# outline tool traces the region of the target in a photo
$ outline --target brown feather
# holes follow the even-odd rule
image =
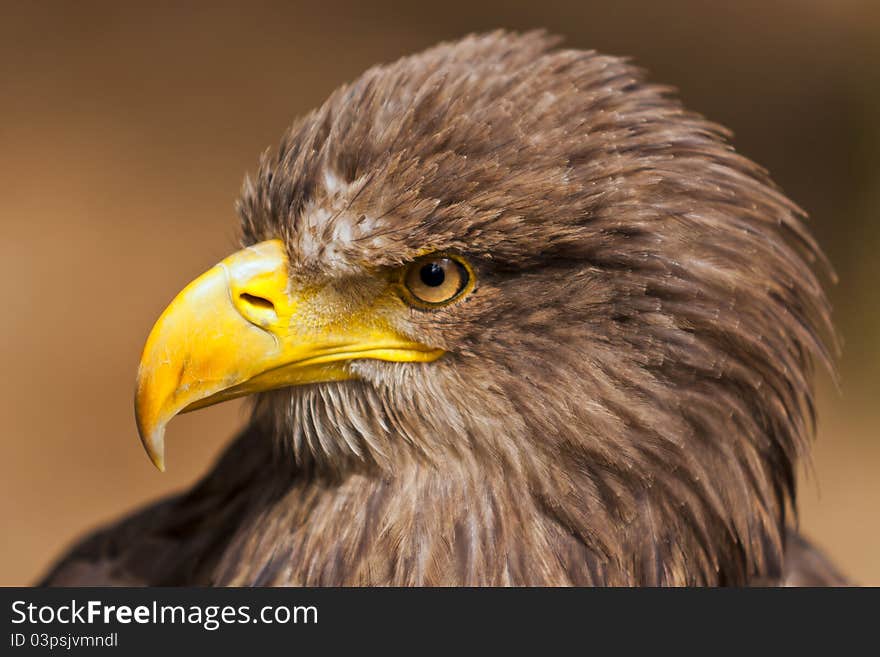
[[[818,580],[794,575],[788,561],[808,564],[809,547],[786,529],[786,508],[795,503],[795,467],[807,455],[813,432],[813,360],[830,366],[835,348],[828,301],[816,273],[831,278],[828,265],[801,220],[803,214],[770,180],[764,170],[731,149],[726,130],[683,108],[667,88],[645,82],[643,72],[621,59],[582,51],[553,49],[556,40],[539,33],[495,33],[452,42],[367,72],[290,128],[277,151],[263,155],[257,176],[246,180],[239,206],[245,244],[282,236],[296,277],[338,287],[340,295],[357,294],[357,280],[431,250],[459,252],[477,271],[477,288],[464,302],[430,313],[411,310],[399,330],[449,352],[436,363],[408,364],[362,361],[351,366],[361,380],[280,390],[259,396],[251,427],[203,482],[190,492],[135,516],[83,543],[46,581],[62,584],[71,568],[102,563],[92,581],[168,584],[499,584],[738,585]]]

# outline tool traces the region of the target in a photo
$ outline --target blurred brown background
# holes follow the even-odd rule
[[[782,187],[811,213],[814,228],[842,279],[833,291],[837,320],[846,342],[840,395],[821,377],[820,428],[814,464],[801,483],[801,524],[857,582],[880,585],[880,264],[880,3],[875,0],[801,0],[706,2],[695,0],[548,0],[390,4],[329,0],[311,5],[290,2],[193,5],[110,3],[0,3],[0,414],[0,519],[0,584],[28,584],[83,530],[193,481],[246,417],[243,403],[226,404],[176,419],[169,431],[168,473],[154,471],[138,442],[132,412],[133,379],[142,343],[159,312],[183,284],[234,249],[237,237],[233,203],[243,174],[291,121],[366,67],[474,30],[544,27],[565,35],[567,45],[633,56],[660,81],[678,86],[687,104],[735,130],[737,148],[769,168]]]

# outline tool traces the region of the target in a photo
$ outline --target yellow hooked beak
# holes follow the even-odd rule
[[[293,289],[288,274],[288,262],[281,240],[270,240],[236,252],[186,286],[159,317],[146,342],[138,370],[135,400],[136,420],[142,443],[155,466],[164,471],[164,432],[166,424],[177,414],[249,394],[292,385],[353,379],[345,363],[364,358],[403,362],[427,362],[439,358],[444,353],[403,337],[391,327],[376,303],[360,309],[338,308],[318,289]]]

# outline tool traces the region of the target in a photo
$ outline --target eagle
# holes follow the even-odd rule
[[[90,535],[59,561],[42,582],[47,585],[673,586],[834,585],[846,583],[836,568],[796,530],[796,469],[807,459],[815,428],[813,374],[816,363],[832,371],[838,349],[824,286],[835,278],[800,211],[755,163],[733,150],[728,130],[685,108],[670,88],[652,83],[627,59],[563,47],[546,32],[496,32],[465,37],[369,70],[295,123],[244,182],[238,203],[243,247],[185,287],[164,311],[148,336],[137,374],[135,414],[141,441],[156,467],[165,469],[164,427],[175,415],[244,395],[255,395],[250,422],[207,474],[187,492],[158,502]]]

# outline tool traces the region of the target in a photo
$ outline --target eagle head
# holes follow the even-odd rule
[[[550,528],[530,541],[552,543],[567,535],[588,548],[582,568],[611,582],[743,582],[753,573],[779,569],[787,506],[794,498],[795,465],[807,450],[813,429],[812,361],[829,362],[830,308],[816,273],[828,270],[820,251],[800,220],[802,213],[754,163],[733,151],[724,129],[683,108],[667,88],[646,82],[642,72],[623,59],[561,48],[547,35],[497,32],[442,45],[368,71],[290,127],[277,150],[263,154],[257,174],[245,180],[239,205],[244,247],[186,287],[162,315],[148,339],[138,374],[136,409],[141,438],[154,461],[162,468],[165,425],[176,413],[257,392],[253,422],[274,445],[271,455],[299,472],[340,482],[354,476],[399,482],[399,513],[427,513],[426,499],[448,509],[484,509],[482,518],[517,517],[523,537],[544,524]]]

